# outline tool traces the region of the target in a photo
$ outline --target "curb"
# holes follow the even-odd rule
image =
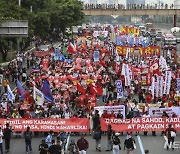
[[[2,63],[0,64],[2,67],[6,66],[11,62],[17,61],[16,60],[16,58],[8,62]],[[32,47],[32,48],[26,51],[25,54],[25,55],[35,49],[35,47]]]

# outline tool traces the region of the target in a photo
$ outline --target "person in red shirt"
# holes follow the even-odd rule
[[[168,151],[169,147],[171,141],[172,143],[172,150],[174,150],[174,149],[173,145],[175,136],[173,134],[177,133],[176,132],[176,131],[173,127],[172,129],[172,124],[169,124],[168,128],[165,130],[165,134],[167,134],[168,142],[167,147],[166,147]]]
[[[172,107],[173,106],[173,102],[171,98],[168,103],[168,107]]]
[[[146,96],[146,102],[148,103],[152,103],[152,95],[149,93],[147,93]]]
[[[107,110],[104,110],[102,116],[101,114],[101,118],[109,118],[109,113],[108,115]]]
[[[116,118],[116,114],[115,116],[114,111],[111,111],[111,113],[109,117],[111,118],[109,119],[113,119]]]
[[[84,138],[84,134],[82,134],[80,139],[78,139],[77,144],[78,149],[80,153],[84,153],[85,154],[89,146],[89,145],[88,141]]]
[[[31,117],[29,111],[27,111],[24,116],[24,119],[30,119]]]

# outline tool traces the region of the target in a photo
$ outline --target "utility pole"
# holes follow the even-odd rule
[[[21,6],[21,0],[19,0],[19,6]]]

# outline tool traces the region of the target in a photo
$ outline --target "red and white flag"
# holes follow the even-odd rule
[[[70,43],[67,49],[67,52],[72,54],[76,54],[76,47],[71,43]]]

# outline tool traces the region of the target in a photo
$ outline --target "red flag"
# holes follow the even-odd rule
[[[91,85],[90,88],[90,92],[93,94],[102,95],[102,89],[96,86]]]
[[[99,62],[102,66],[107,67],[104,61],[104,60],[101,59]]]
[[[79,92],[85,95],[86,93],[86,89],[84,89],[78,82],[77,84],[77,88],[78,92]]]
[[[72,54],[76,54],[76,50],[75,46],[71,43],[70,43],[67,49],[67,53],[68,52]]]
[[[155,63],[150,66],[150,71],[151,73],[159,75],[160,74],[159,67],[159,62],[157,60]]]
[[[106,52],[106,47],[103,47],[101,51],[101,54]]]
[[[87,49],[87,45],[83,42],[82,41],[81,46],[85,51]]]
[[[97,42],[96,47],[98,49],[101,47]]]

